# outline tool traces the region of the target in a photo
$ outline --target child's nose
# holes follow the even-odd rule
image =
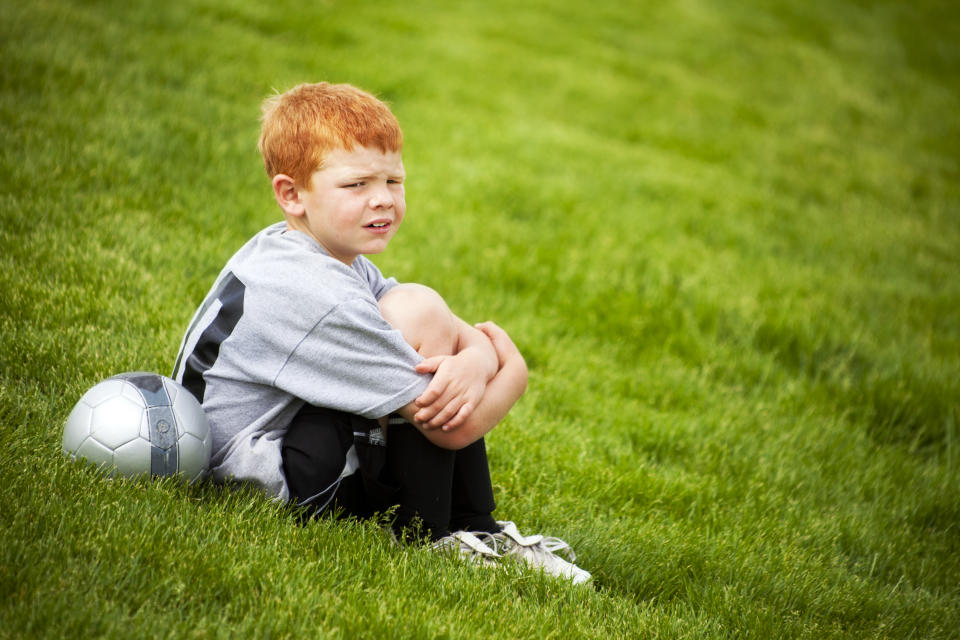
[[[390,192],[388,188],[384,186],[377,189],[371,194],[370,204],[371,208],[388,208],[394,204],[393,196]]]

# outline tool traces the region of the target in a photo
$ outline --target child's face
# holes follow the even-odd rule
[[[402,222],[406,209],[403,184],[405,175],[400,153],[362,147],[356,147],[350,151],[340,149],[330,152],[325,158],[323,167],[312,174],[308,188],[297,189],[304,208],[303,223],[307,232],[333,257],[349,265],[360,254],[376,254],[384,250]]]

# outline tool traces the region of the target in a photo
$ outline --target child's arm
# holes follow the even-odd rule
[[[379,303],[381,313],[391,326],[401,332],[406,342],[426,360],[417,367],[419,373],[435,373],[425,392],[415,400],[415,419],[427,428],[454,428],[460,425],[475,408],[483,395],[487,384],[500,369],[497,353],[489,338],[454,315],[441,296],[427,286],[413,283],[405,283],[395,287],[382,296]]]
[[[451,354],[429,354],[420,352],[427,358],[415,367],[419,373],[435,373],[434,378],[429,387],[415,402],[419,409],[414,417],[426,428],[443,428],[447,430],[460,426],[475,408],[483,395],[487,384],[496,374],[500,368],[498,355],[491,341],[484,333],[451,314],[457,331],[456,345]]]
[[[522,395],[526,389],[528,373],[524,359],[506,332],[490,321],[477,325],[477,329],[490,341],[497,355],[499,368],[491,381],[486,385],[486,389],[476,407],[455,429],[447,430],[425,427],[415,419],[415,415],[419,408],[415,403],[411,403],[397,412],[420,429],[428,439],[438,446],[450,449],[459,449],[471,444],[493,429]]]

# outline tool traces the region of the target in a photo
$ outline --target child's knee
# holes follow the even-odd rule
[[[393,328],[400,330],[407,342],[424,357],[453,354],[456,348],[458,332],[454,317],[442,297],[432,289],[423,285],[408,283],[399,285],[380,298],[379,305],[382,315]]]

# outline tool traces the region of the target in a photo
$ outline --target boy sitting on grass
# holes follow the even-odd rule
[[[364,255],[383,252],[405,216],[401,129],[386,104],[353,86],[322,83],[297,86],[265,101],[259,147],[284,221],[260,231],[229,260],[191,322],[180,349],[173,376],[199,399],[209,419],[214,439],[211,471],[214,479],[253,482],[272,495],[318,514],[334,509],[347,516],[368,517],[395,506],[394,531],[402,536],[417,525],[438,549],[453,549],[479,562],[493,565],[503,554],[517,556],[533,566],[580,584],[591,575],[552,552],[570,548],[555,538],[521,535],[514,524],[493,519],[494,502],[483,436],[493,429],[525,391],[528,375],[523,358],[508,335],[492,322],[471,326],[454,315],[434,290],[384,277]]]

